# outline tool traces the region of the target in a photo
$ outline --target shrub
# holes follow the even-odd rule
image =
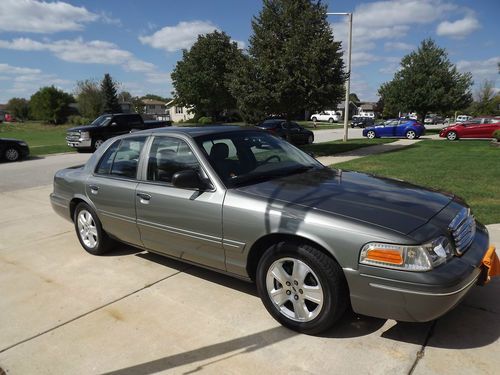
[[[199,118],[198,123],[204,125],[213,123],[212,117],[206,117],[204,116]]]
[[[500,141],[500,130],[496,130],[493,134],[493,138],[495,138],[499,143]]]

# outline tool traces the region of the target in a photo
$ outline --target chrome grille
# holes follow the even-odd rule
[[[476,224],[474,216],[470,212],[470,208],[463,208],[455,217],[449,225],[449,229],[453,237],[456,253],[461,256],[468,248],[472,242],[474,238],[476,231]]]
[[[80,132],[67,132],[66,140],[69,141],[78,141],[80,138]]]

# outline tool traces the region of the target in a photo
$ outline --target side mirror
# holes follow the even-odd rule
[[[172,177],[171,181],[174,186],[179,188],[192,189],[196,189],[203,190],[208,188],[207,184],[201,178],[197,171],[190,170],[183,170],[175,173]]]

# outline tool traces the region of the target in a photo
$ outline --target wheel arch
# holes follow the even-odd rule
[[[311,246],[322,252],[326,255],[332,258],[335,262],[339,263],[334,254],[318,242],[298,234],[276,233],[271,233],[263,236],[253,243],[248,253],[246,269],[248,275],[252,281],[255,281],[257,268],[259,261],[267,249],[273,245],[285,241],[300,244],[306,244]]]
[[[86,197],[81,195],[77,195],[70,200],[69,207],[71,221],[75,222],[74,221],[74,215],[76,208],[77,207],[79,203],[85,203],[89,205],[96,213],[97,211],[93,203]]]

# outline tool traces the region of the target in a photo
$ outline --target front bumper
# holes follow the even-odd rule
[[[402,321],[421,322],[429,321],[440,317],[457,305],[477,282],[481,274],[481,267],[483,258],[488,249],[489,239],[486,229],[482,226],[478,228],[474,240],[465,254],[460,257],[455,257],[446,263],[428,272],[410,272],[395,270],[389,270],[371,266],[360,265],[359,270],[343,269],[350,288],[352,309],[357,313],[377,317]]]
[[[67,144],[69,147],[80,148],[90,148],[91,146],[91,140],[71,140],[67,139]]]

